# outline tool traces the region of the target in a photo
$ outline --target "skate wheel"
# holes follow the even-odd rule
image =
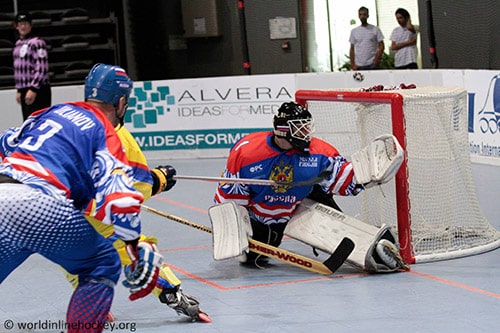
[[[209,315],[203,312],[199,312],[198,315],[198,320],[202,322],[209,323],[213,322],[212,321],[212,319],[208,316]]]

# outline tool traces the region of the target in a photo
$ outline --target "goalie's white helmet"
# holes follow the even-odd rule
[[[303,106],[294,102],[287,102],[282,104],[275,115],[273,120],[274,134],[275,136],[286,139],[297,150],[304,152],[308,152],[310,143],[314,129],[314,125],[313,118],[310,112]]]

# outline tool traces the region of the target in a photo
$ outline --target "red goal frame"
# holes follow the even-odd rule
[[[400,253],[403,258],[408,264],[415,264],[415,257],[412,243],[409,193],[406,145],[406,126],[403,108],[403,96],[395,92],[370,92],[348,91],[318,90],[296,90],[295,97],[296,102],[307,107],[307,101],[311,100],[320,101],[349,102],[390,104],[392,120],[392,133],[398,140],[405,153],[403,162],[395,177],[397,213],[398,237]]]

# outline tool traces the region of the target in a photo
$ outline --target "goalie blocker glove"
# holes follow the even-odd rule
[[[174,177],[176,174],[176,170],[173,166],[167,165],[165,166],[159,166],[151,170],[151,174],[153,179],[153,183],[152,194],[155,195],[161,192],[170,190],[176,183]]]
[[[124,266],[124,272],[126,279],[123,283],[124,286],[130,290],[130,294],[129,299],[133,301],[137,299],[142,298],[150,294],[155,287],[159,276],[160,268],[163,262],[163,258],[155,244],[147,241],[140,241],[127,242],[126,250],[132,262],[132,264]]]

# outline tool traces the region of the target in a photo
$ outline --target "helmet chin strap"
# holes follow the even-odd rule
[[[125,102],[124,107],[123,113],[121,117],[119,115],[119,109],[120,101],[114,106],[115,110],[115,116],[119,121],[119,123],[120,127],[124,126],[124,119],[126,112],[126,111],[128,104],[129,103]]]
[[[115,118],[118,119],[118,124],[119,122],[120,127],[124,125],[124,113],[122,117],[119,116],[118,104],[113,106],[115,107],[114,108]]]
[[[124,116],[122,117],[118,117],[120,127],[124,126]]]
[[[308,142],[301,140],[291,138],[289,142],[295,149],[300,151],[304,153],[309,153],[309,142]]]
[[[292,149],[293,147],[289,141],[285,138],[275,134],[273,134],[273,137],[271,141],[274,146],[279,149],[284,151]],[[283,145],[286,144],[286,146]]]
[[[297,139],[285,137],[274,134],[273,137],[273,142],[279,149],[286,150],[295,149],[304,153],[309,153],[309,143],[305,141]],[[283,143],[287,143],[287,147],[283,147]]]

